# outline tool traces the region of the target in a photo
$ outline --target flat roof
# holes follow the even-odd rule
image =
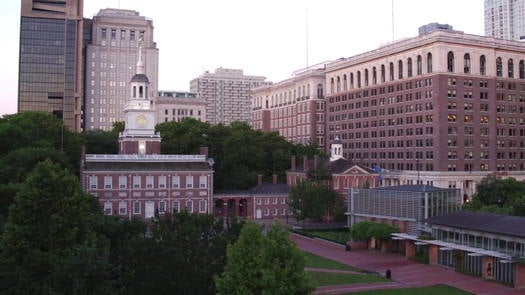
[[[475,211],[469,211],[464,210],[441,216],[430,218],[425,221],[433,225],[439,225],[448,227],[466,229],[474,231],[483,232],[516,237],[525,238],[525,217],[517,216],[505,215],[490,213]]]
[[[133,154],[86,154],[85,157],[86,162],[207,162],[206,155],[185,155],[163,154],[149,154],[145,155]]]

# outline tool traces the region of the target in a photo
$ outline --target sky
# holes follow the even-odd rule
[[[450,24],[456,29],[470,34],[483,35],[483,0],[278,0],[189,0],[182,1],[140,0],[84,0],[84,17],[91,18],[104,8],[116,8],[136,10],[142,15],[153,20],[155,40],[159,49],[159,89],[188,91],[190,81],[206,71],[212,72],[218,67],[242,69],[246,75],[265,76],[269,81],[278,82],[291,77],[293,72],[306,66],[363,53],[395,40],[417,36],[419,26],[434,22]],[[2,35],[0,85],[0,115],[17,113],[17,99],[20,9],[20,0],[4,0],[0,14],[0,25],[3,29]]]

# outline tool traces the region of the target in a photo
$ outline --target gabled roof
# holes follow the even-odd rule
[[[354,167],[357,169],[362,171],[362,173],[375,174],[377,173],[374,170],[369,168],[353,162],[344,158],[339,159],[331,162],[328,158],[318,158],[318,166],[326,171],[331,174],[343,174],[347,173],[350,169]],[[309,169],[310,170],[314,169],[314,160],[308,160],[308,170],[305,170],[302,161],[297,161],[299,162],[294,171],[298,172],[302,172],[306,173]]]
[[[525,217],[505,215],[474,211],[457,211],[457,212],[437,217],[430,218],[425,221],[431,224],[470,230],[516,237],[525,238]]]

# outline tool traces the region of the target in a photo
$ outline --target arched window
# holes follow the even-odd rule
[[[331,78],[330,83],[330,92],[333,93],[334,93],[334,78]]]
[[[357,71],[357,87],[360,88],[361,88],[361,72],[359,71]]]
[[[385,81],[385,66],[383,65],[381,65],[381,82],[384,83]]]
[[[417,70],[417,75],[422,75],[422,59],[421,55],[418,55],[417,58],[417,66],[416,64]]]
[[[364,73],[365,85],[366,86],[370,85],[369,84],[369,73],[368,69],[365,69]]]
[[[353,89],[354,89],[354,77],[353,73],[350,73],[350,88]]]
[[[337,87],[336,85],[337,92],[340,92],[341,90],[341,83],[340,78],[341,77],[337,76]]]
[[[394,79],[394,64],[391,62],[390,61],[389,68],[389,81],[393,81]]]
[[[521,79],[525,79],[525,62],[524,60],[520,60],[519,65],[519,78]]]
[[[510,78],[514,78],[514,68],[513,59],[509,59],[508,62],[508,77]]]
[[[428,53],[427,56],[427,73],[432,73],[433,70],[432,66],[433,68],[432,61],[432,53]]]
[[[136,86],[133,86],[133,98],[136,98],[137,93],[136,88]]]
[[[486,75],[486,59],[484,55],[481,55],[480,58],[480,75]]]
[[[410,58],[408,58],[407,63],[407,76],[408,78],[412,77],[412,59]]]
[[[317,97],[319,98],[323,98],[323,88],[322,84],[318,84],[317,87]]]
[[[143,96],[143,92],[144,90],[142,86],[139,86],[139,98],[142,98]]]
[[[310,94],[310,84],[307,84],[307,94],[306,94],[309,98]]]
[[[347,85],[348,87],[347,82],[347,76],[345,73],[343,76],[343,91],[347,91],[348,90]]]
[[[454,72],[454,55],[452,51],[449,51],[447,55],[447,71],[450,72]]]
[[[398,63],[398,79],[403,79],[403,64],[402,60],[399,60]]]
[[[497,77],[502,77],[502,61],[501,57],[498,57],[496,60],[496,71]]]
[[[373,67],[372,72],[372,81],[373,85],[376,85],[377,83],[377,76],[376,67]]]
[[[468,74],[469,73],[471,72],[471,67],[470,56],[467,52],[464,56],[464,73]]]

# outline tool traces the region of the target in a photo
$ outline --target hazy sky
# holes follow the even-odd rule
[[[245,74],[266,76],[269,81],[277,82],[290,77],[292,72],[307,65],[354,55],[370,50],[395,39],[417,36],[418,27],[431,22],[448,23],[458,30],[477,35],[483,35],[483,0],[394,0],[394,34],[392,34],[392,0],[193,0],[169,1],[153,0],[84,0],[84,17],[91,18],[102,8],[132,9],[153,20],[155,40],[159,49],[159,90],[189,90],[189,81],[207,70],[212,71],[219,67],[243,69]],[[2,58],[0,78],[0,115],[17,112],[18,58],[19,46],[20,0],[4,0],[0,14],[0,25],[3,29],[3,44],[0,48]],[[307,30],[308,34],[308,62],[307,57]]]

